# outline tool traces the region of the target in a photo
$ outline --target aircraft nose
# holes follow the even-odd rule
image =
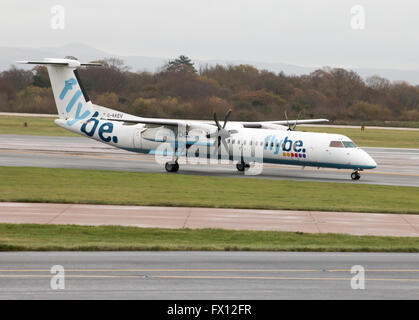
[[[364,156],[364,162],[366,167],[373,169],[377,167],[377,163],[376,162],[368,153],[363,150]]]
[[[375,160],[370,156],[369,157],[370,166],[373,168],[376,168],[377,166],[377,164]]]

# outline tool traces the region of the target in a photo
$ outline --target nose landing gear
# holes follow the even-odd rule
[[[354,171],[351,175],[351,179],[354,180],[359,180],[361,176],[360,175],[359,171],[358,170]]]

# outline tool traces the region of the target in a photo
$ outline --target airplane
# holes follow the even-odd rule
[[[290,120],[245,122],[241,121],[228,121],[231,111],[227,112],[221,124],[218,119],[214,112],[214,121],[206,121],[148,118],[128,114],[92,103],[80,79],[77,69],[81,67],[98,67],[99,63],[81,63],[77,60],[67,59],[46,58],[41,61],[19,61],[17,63],[42,65],[47,67],[59,118],[55,120],[55,124],[65,129],[110,145],[119,148],[138,153],[166,156],[165,168],[167,172],[179,172],[179,157],[206,159],[213,158],[236,162],[236,168],[240,173],[249,169],[251,164],[261,164],[265,163],[314,167],[322,168],[352,169],[351,180],[360,180],[360,171],[376,168],[377,164],[369,154],[360,148],[349,138],[344,135],[296,131],[297,124],[305,124],[327,122],[327,119]],[[166,149],[160,148],[164,144]]]

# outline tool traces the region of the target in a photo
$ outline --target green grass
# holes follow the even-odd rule
[[[63,169],[8,167],[0,167],[0,201],[73,203],[172,206],[279,209],[337,211],[406,213],[419,213],[419,188],[413,187],[383,186],[352,183],[330,183],[299,181],[231,178],[172,174]]]
[[[375,129],[366,129],[363,133],[360,129],[350,128],[341,128],[319,127],[310,127],[302,126],[297,129],[303,131],[320,132],[342,134],[352,139],[359,147],[381,147],[404,148],[419,148],[419,131],[399,130]]]
[[[334,119],[333,124],[338,125],[344,125],[363,126],[361,125],[368,126],[372,126],[393,127],[416,128],[419,128],[419,121],[413,121],[383,120],[335,120]]]
[[[58,127],[54,122],[55,118],[47,117],[32,117],[10,116],[0,116],[0,134],[14,134],[31,135],[54,136],[79,136],[67,130]],[[24,126],[25,121],[27,123],[27,127]]]
[[[183,229],[178,230],[145,228],[110,226],[101,226],[97,227],[64,225],[8,224],[0,224],[0,251],[75,251],[83,251],[110,250],[114,251],[145,250],[234,250],[249,251],[253,250],[276,251],[348,251],[419,252],[419,238],[409,237],[394,237],[356,236],[337,234],[309,234],[297,232],[255,231],[241,231],[214,229],[203,229],[199,230]]]

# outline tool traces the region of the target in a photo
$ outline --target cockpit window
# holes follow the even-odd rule
[[[357,146],[351,141],[343,141],[343,146],[344,144],[345,148],[356,148]]]
[[[336,147],[343,148],[344,146],[341,141],[331,141],[330,143],[330,147]]]

